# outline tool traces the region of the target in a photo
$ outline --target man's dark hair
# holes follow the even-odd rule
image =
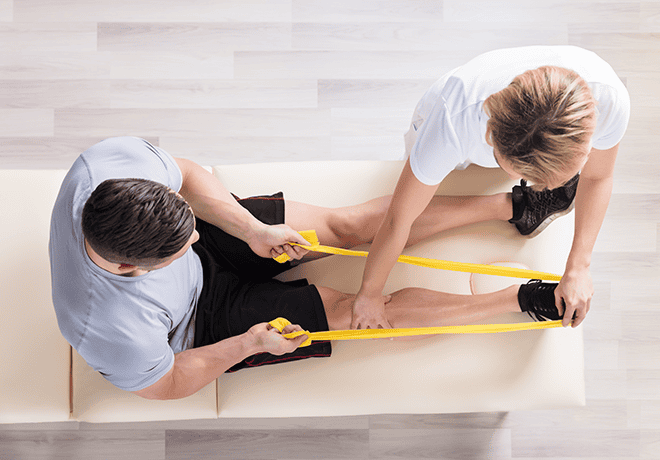
[[[171,189],[159,183],[143,179],[110,179],[101,183],[93,192],[85,204],[82,213],[82,230],[85,238],[95,252],[105,259],[113,263],[124,263],[141,266],[153,266],[176,254],[187,243],[195,228],[194,216],[188,203]]]

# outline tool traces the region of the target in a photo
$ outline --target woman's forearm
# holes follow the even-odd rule
[[[605,216],[612,192],[614,170],[619,144],[609,149],[603,150],[592,149],[587,162],[582,170],[575,199],[575,229],[572,247],[567,261],[566,270],[571,271],[588,270],[591,262],[591,257],[596,240]]]
[[[404,248],[408,239],[412,225],[428,205],[436,191],[437,185],[430,186],[422,183],[414,176],[408,161],[404,167],[393,195],[390,206],[382,223],[374,238],[366,264],[359,296],[374,297],[381,294],[390,272]]]
[[[593,179],[581,177],[575,199],[575,230],[572,247],[567,262],[567,270],[588,268],[591,263],[591,257],[596,240],[605,217],[611,196],[613,183],[612,177]]]
[[[375,297],[381,295],[391,271],[404,248],[409,235],[411,226],[404,223],[397,224],[388,211],[388,213],[383,222],[372,243],[362,279],[362,285],[359,294],[368,297]]]

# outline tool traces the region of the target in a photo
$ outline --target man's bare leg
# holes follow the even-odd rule
[[[387,211],[391,197],[383,196],[358,205],[336,208],[326,208],[298,202],[286,201],[285,212],[285,223],[297,230],[315,229],[322,244],[332,246],[348,248],[372,241]],[[414,244],[438,232],[470,224],[492,220],[509,220],[512,215],[511,195],[507,192],[494,195],[484,196],[436,196],[413,224],[408,241],[408,245]],[[306,258],[315,258],[320,255],[309,254]]]
[[[386,304],[386,315],[394,328],[410,327],[427,327],[470,324],[503,313],[521,311],[518,301],[518,295],[519,285],[513,285],[502,290],[491,293],[475,295],[459,295],[418,288],[405,288],[391,294],[391,298]],[[316,286],[323,301],[330,330],[345,330],[350,328],[354,295],[342,293],[331,288]]]

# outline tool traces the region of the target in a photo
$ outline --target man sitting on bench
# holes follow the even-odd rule
[[[232,196],[215,177],[190,160],[179,159],[139,138],[110,138],[91,147],[76,160],[63,183],[52,214],[50,242],[53,300],[61,332],[87,363],[117,387],[149,399],[175,399],[191,395],[227,371],[303,358],[330,356],[330,343],[319,342],[299,349],[306,336],[288,340],[266,322],[281,316],[293,321],[283,332],[349,329],[354,296],[325,287],[310,285],[304,280],[281,282],[272,278],[299,263],[322,256],[287,243],[307,243],[295,230],[315,229],[322,244],[347,248],[372,241],[389,205],[390,197],[382,197],[354,206],[332,209],[283,200],[282,194],[241,199]],[[414,327],[465,324],[506,312],[527,311],[539,319],[559,319],[553,293],[556,283],[531,282],[492,293],[472,296],[450,294],[410,287],[385,296],[387,316],[393,327]],[[510,195],[504,194],[475,197],[436,197],[411,228],[408,245],[446,229],[490,219],[509,220],[512,214]],[[454,209],[468,204],[476,211],[460,219],[451,219]],[[285,252],[294,260],[281,265],[271,259]]]

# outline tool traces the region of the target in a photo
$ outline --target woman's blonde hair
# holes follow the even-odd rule
[[[530,70],[514,78],[510,85],[489,97],[484,103],[484,110],[489,117],[488,126],[492,145],[503,158],[508,161],[515,171],[541,188],[557,181],[559,177],[575,174],[575,167],[589,152],[589,142],[595,129],[596,120],[595,101],[587,84],[575,71],[559,67],[546,66]]]

